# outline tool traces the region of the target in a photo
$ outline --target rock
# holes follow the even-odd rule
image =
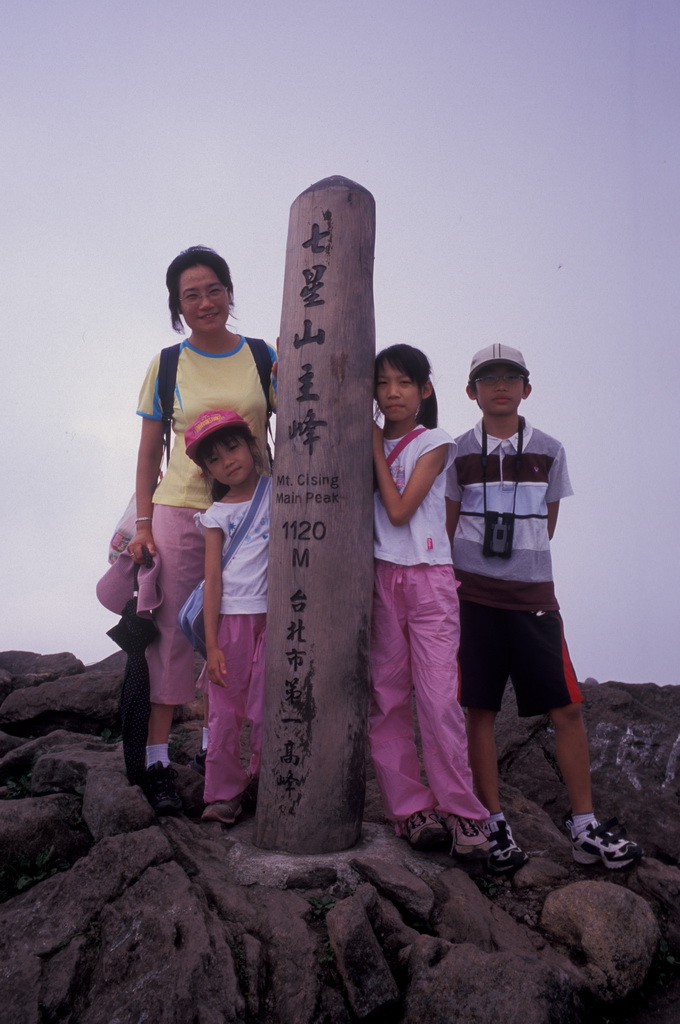
[[[453,944],[428,936],[421,936],[409,949],[407,964],[409,984],[400,1024],[487,1024],[502,1017],[505,1024],[576,1024],[584,1019],[581,1000],[572,978],[532,956],[508,952],[486,953],[469,944]]]
[[[680,694],[677,686],[608,682],[593,686],[582,686],[584,715],[589,737],[595,810],[602,822],[614,817],[625,823],[632,838],[643,837],[642,845],[646,854],[676,863],[680,846],[680,815],[676,812],[680,792]],[[497,740],[501,778],[545,810],[559,830],[563,814],[568,811],[566,794],[557,769],[553,731],[547,716],[518,720],[511,687],[507,687],[502,708],[497,720]],[[653,793],[657,828],[649,830],[649,793]],[[560,863],[560,858],[550,851],[549,855]]]
[[[334,953],[336,964],[353,1011],[360,1019],[398,1000],[399,992],[373,931],[362,898],[356,895],[339,902],[327,915],[326,921],[330,943]]]
[[[396,956],[404,947],[410,945],[420,934],[414,929],[405,924],[399,911],[389,899],[383,898],[371,884],[363,884],[358,888],[356,895],[363,903],[374,933],[378,939],[390,965],[395,965],[397,961]]]
[[[91,838],[81,818],[81,804],[80,799],[63,794],[38,799],[0,800],[0,864],[14,863],[21,856],[34,863],[40,857],[45,858],[52,851],[46,862],[47,867],[64,860],[70,863],[83,855],[91,846]]]
[[[620,886],[598,881],[573,883],[549,894],[545,902],[541,916],[541,926],[578,958],[582,970],[600,999],[610,1001],[623,998],[643,983],[650,968],[659,940],[659,928],[653,913],[645,900]]]
[[[430,887],[405,867],[381,860],[365,857],[356,857],[351,860],[351,866],[363,877],[372,883],[378,890],[391,900],[409,916],[424,922],[428,921],[434,905],[434,895]]]
[[[0,731],[0,765],[4,756],[18,747],[23,745],[25,741],[21,738],[12,736],[6,733]]]
[[[435,883],[438,899],[437,911],[433,921],[435,935],[452,943],[470,943],[487,952],[508,951],[534,953],[534,947],[528,929],[519,925],[504,911],[485,898],[475,884],[461,869],[451,869],[440,874]]]
[[[119,698],[126,656],[121,652],[75,675],[68,675],[40,683],[29,688],[13,690],[0,706],[0,723],[8,731],[22,735],[44,734],[58,728],[75,729],[80,732],[99,733],[104,728],[115,728],[119,720]]]
[[[658,908],[658,916],[664,923],[666,938],[669,945],[673,950],[680,952],[680,868],[664,864],[651,858],[643,858],[630,880],[629,884],[637,893]]]
[[[35,739],[15,738],[17,744],[0,759],[0,781],[6,779],[31,772],[35,762],[45,751],[53,749],[62,749],[82,744],[86,740],[80,733],[59,729]],[[96,742],[92,739],[88,738],[87,742]]]
[[[71,1009],[78,1019],[89,1024],[107,1024],[114,1020],[139,1020],[139,994],[142,989],[145,1019],[170,1024],[185,1024],[189,1020],[202,1024],[234,1024],[243,1020],[245,1001],[239,989],[233,957],[220,923],[204,901],[198,899],[192,883],[177,863],[164,863],[149,868],[113,902],[103,908],[100,918],[101,951],[89,980],[88,991],[81,995],[82,1009],[76,1003]]]
[[[112,770],[125,771],[121,745],[107,745],[99,741],[84,742],[81,736],[79,743],[63,747],[53,748],[40,755],[35,764],[31,779],[31,792],[34,797],[56,792],[74,792],[82,795],[90,769],[100,768],[106,763]]]
[[[317,856],[297,856],[256,849],[251,805],[232,828],[196,820],[202,809],[203,779],[186,764],[200,744],[200,700],[184,707],[174,719],[171,752],[185,814],[156,820],[140,790],[126,784],[121,743],[109,744],[92,734],[109,727],[112,706],[96,707],[98,692],[116,700],[126,656],[118,655],[86,670],[70,655],[50,660],[21,652],[0,657],[0,712],[15,716],[0,735],[0,796],[30,797],[0,800],[0,876],[8,896],[12,859],[22,853],[33,886],[0,904],[0,1005],[11,1024],[83,1024],[254,1021],[264,1024],[352,1024],[365,1016],[372,1021],[485,1024],[499,1015],[524,1024],[624,1019],[631,1024],[675,1022],[673,960],[680,952],[680,879],[677,832],[680,688],[612,684],[583,685],[601,811],[627,818],[633,835],[644,800],[644,846],[660,854],[623,873],[576,865],[561,820],[567,798],[555,767],[552,731],[545,718],[518,720],[510,702],[498,718],[502,802],[518,841],[531,855],[527,865],[509,877],[485,876],[483,863],[453,862],[444,851],[415,851],[386,824],[372,766],[367,767],[368,791],[361,839],[353,850]],[[666,945],[654,968],[665,971],[665,990],[644,981],[660,926]],[[604,896],[584,900],[577,885],[602,887]]]
[[[65,652],[47,655],[43,655],[22,651],[0,652],[0,673],[9,675],[16,686],[33,685],[28,680],[40,678],[45,679],[54,679],[64,676],[78,674],[84,671],[84,664],[72,654]]]
[[[540,888],[547,888],[569,878],[569,873],[568,869],[546,857],[536,856],[528,861],[521,871],[515,872],[511,879],[512,887],[519,892]]]
[[[116,770],[111,766],[97,767],[87,773],[82,810],[83,818],[96,843],[106,836],[142,830],[156,823],[155,815],[148,801],[138,786],[130,786],[123,770]]]
[[[305,890],[329,888],[336,883],[338,878],[337,871],[334,867],[327,867],[319,865],[303,869],[297,872],[293,872],[285,879],[285,888],[294,889],[301,889]]]

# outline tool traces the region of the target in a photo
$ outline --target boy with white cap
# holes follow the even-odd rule
[[[572,494],[562,444],[528,424],[518,412],[520,403],[530,395],[529,371],[520,350],[494,343],[473,356],[466,392],[482,408],[482,420],[471,430],[457,438],[457,454],[447,478],[447,525],[453,541],[453,563],[460,586],[461,627],[460,668],[461,705],[466,706],[469,755],[478,795],[491,814],[485,825],[490,844],[490,869],[498,873],[513,871],[527,861],[527,856],[517,845],[500,807],[494,726],[508,676],[513,683],[520,717],[549,713],[555,732],[556,755],[572,808],[564,823],[572,842],[574,859],[581,864],[603,863],[609,868],[623,868],[640,860],[642,849],[628,839],[615,818],[601,825],[593,813],[588,744],[581,709],[582,698],[565,643],[553,582],[549,542],[554,532],[561,498]]]

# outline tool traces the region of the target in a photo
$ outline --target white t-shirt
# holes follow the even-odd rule
[[[423,455],[443,445],[447,446],[446,460],[442,471],[436,478],[429,492],[409,522],[401,526],[394,526],[390,522],[378,490],[374,493],[374,557],[401,565],[429,564],[433,565],[452,564],[451,549],[445,527],[446,521],[445,497],[446,471],[453,461],[456,449],[455,442],[443,429],[436,428],[424,431],[408,443],[390,466],[390,472],[399,492],[403,492],[419,458]],[[383,441],[386,459],[401,439]]]
[[[222,575],[222,597],[219,614],[247,614],[267,612],[267,574],[271,508],[271,480],[267,480],[267,488],[258,513]],[[224,535],[223,553],[230,539],[248,512],[251,501],[236,503],[215,502],[204,512],[195,513],[194,520],[201,531],[205,527],[221,529]]]

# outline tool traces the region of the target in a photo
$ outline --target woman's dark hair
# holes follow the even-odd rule
[[[195,455],[196,460],[205,474],[210,473],[206,463],[220,444],[225,444],[232,438],[236,436],[245,441],[250,449],[256,471],[261,476],[264,468],[263,459],[256,440],[245,427],[237,424],[213,432],[200,443]],[[220,501],[230,490],[229,485],[223,484],[209,476],[207,482],[212,502]]]
[[[380,372],[385,363],[406,376],[421,388],[431,381],[431,369],[429,361],[425,354],[416,348],[405,344],[397,344],[380,351],[376,357],[374,375],[374,387],[376,387]],[[416,422],[430,429],[437,427],[438,421],[438,407],[434,387],[430,396],[421,400]]]
[[[229,268],[225,260],[212,249],[204,246],[192,246],[178,255],[170,264],[166,273],[166,284],[169,294],[168,304],[170,309],[172,326],[176,332],[183,333],[183,327],[180,317],[179,283],[181,274],[186,270],[195,266],[206,266],[214,272],[221,283],[226,289],[229,295],[231,308],[234,291]]]

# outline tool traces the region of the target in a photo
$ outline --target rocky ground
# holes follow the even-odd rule
[[[370,767],[362,841],[351,851],[326,856],[291,856],[256,849],[252,811],[231,828],[200,822],[202,780],[187,765],[200,740],[200,704],[183,707],[175,720],[171,750],[186,813],[175,819],[156,819],[138,788],[127,785],[119,741],[118,698],[125,658],[121,653],[87,669],[68,653],[44,657],[24,652],[0,653],[0,856],[0,1018],[12,1024],[225,1024],[349,1024],[356,1021],[427,1024],[571,1024],[577,1022],[676,1023],[680,986],[680,813],[680,687],[610,683],[584,686],[597,810],[601,818],[617,815],[646,850],[641,865],[619,873],[575,866],[560,820],[566,809],[549,726],[544,717],[519,721],[509,705],[499,718],[499,749],[505,810],[530,860],[511,880],[487,876],[482,864],[451,859],[445,852],[415,853],[384,821]]]

